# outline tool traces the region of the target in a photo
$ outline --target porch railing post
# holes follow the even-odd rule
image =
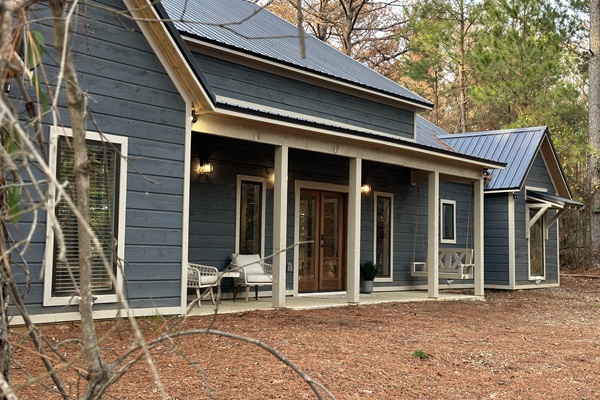
[[[276,308],[282,308],[286,306],[286,252],[281,250],[286,248],[287,203],[288,181],[288,146],[280,146],[275,148],[275,160],[274,164],[275,170],[274,195],[273,228],[273,252],[275,255],[273,261],[272,307]]]
[[[347,270],[347,289],[348,303],[359,303],[360,267],[360,246],[361,216],[361,191],[360,193],[362,174],[362,160],[359,158],[351,158],[349,164],[349,185],[348,208],[348,240],[347,261],[348,265]]]
[[[428,273],[428,298],[439,298],[439,216],[440,212],[439,201],[439,172],[433,171],[428,174],[428,232],[427,230],[428,242],[427,267]]]

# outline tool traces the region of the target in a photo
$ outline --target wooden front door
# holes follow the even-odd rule
[[[304,244],[299,247],[299,292],[334,291],[343,290],[345,286],[345,239],[346,235],[345,200],[346,196],[342,193],[302,189],[300,197],[300,208],[299,223],[300,241],[312,241],[312,243]]]

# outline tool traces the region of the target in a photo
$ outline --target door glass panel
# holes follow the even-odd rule
[[[316,276],[317,255],[315,249],[319,241],[317,237],[317,197],[313,194],[308,194],[302,193],[300,201],[299,230],[300,242],[308,241],[312,241],[312,243],[303,244],[299,246],[299,276],[300,290],[316,290],[317,274]]]
[[[325,197],[323,203],[323,248],[323,280],[337,280],[340,276],[340,259],[339,255],[340,251],[339,247],[340,239],[340,201],[339,197],[331,198]]]

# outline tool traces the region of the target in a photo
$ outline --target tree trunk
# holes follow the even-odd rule
[[[0,373],[7,384],[11,381],[9,375],[10,367],[11,349],[8,334],[9,321],[8,316],[9,290],[6,280],[8,275],[3,272],[0,281],[0,338]],[[8,255],[5,250],[5,244],[7,241],[6,229],[3,220],[0,226],[0,250],[2,266],[0,270],[4,270],[10,268],[10,260]],[[3,208],[6,204],[2,204]]]
[[[600,264],[600,171],[600,61],[600,0],[590,0],[590,49],[589,72],[589,142],[592,147],[593,151],[589,159],[588,173],[591,196],[589,208],[590,212],[590,217],[591,261],[593,266]]]
[[[459,12],[460,25],[459,40],[459,58],[458,69],[459,91],[460,133],[467,133],[467,105],[466,86],[467,86],[465,73],[466,63],[466,48],[465,50],[466,34],[465,21],[464,4],[463,0],[459,2],[460,11]]]
[[[58,54],[63,57],[64,62],[62,66],[66,90],[66,94],[73,134],[74,170],[77,199],[77,208],[80,215],[78,222],[78,243],[80,276],[79,293],[80,297],[79,308],[81,316],[81,334],[84,356],[87,363],[88,375],[88,384],[81,399],[98,399],[102,397],[111,374],[101,355],[96,334],[92,310],[91,264],[92,260],[92,239],[87,228],[89,224],[89,186],[90,164],[87,154],[85,133],[86,129],[86,96],[80,89],[77,76],[69,46],[70,40],[64,40],[69,37],[68,24],[65,14],[67,3],[63,0],[50,0],[50,5],[54,19],[55,46]],[[66,48],[63,43],[67,44]]]

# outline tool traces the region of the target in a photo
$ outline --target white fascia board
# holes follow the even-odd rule
[[[265,65],[282,70],[297,77],[299,75],[313,81],[316,80],[328,83],[330,85],[334,85],[346,90],[357,91],[369,96],[374,96],[383,100],[401,103],[405,105],[423,110],[432,110],[433,108],[408,99],[401,98],[372,89],[356,85],[355,84],[312,72],[303,69],[249,54],[236,50],[224,47],[218,44],[208,43],[196,38],[185,36],[182,32],[182,38],[187,42],[192,43],[203,48],[226,54],[236,58],[241,58],[246,61],[243,65],[248,65],[252,63]]]
[[[556,193],[561,193],[561,188],[568,193],[568,198],[572,200],[572,194],[568,184],[567,179],[561,165],[556,152],[548,134],[544,136],[540,150],[542,157]],[[548,168],[548,163],[553,163],[557,168]],[[552,171],[557,171],[559,176],[556,177],[557,173],[552,173]],[[547,160],[548,156],[551,160]]]
[[[516,193],[520,192],[520,189],[501,189],[497,190],[484,190],[484,194],[492,194],[511,193]]]

